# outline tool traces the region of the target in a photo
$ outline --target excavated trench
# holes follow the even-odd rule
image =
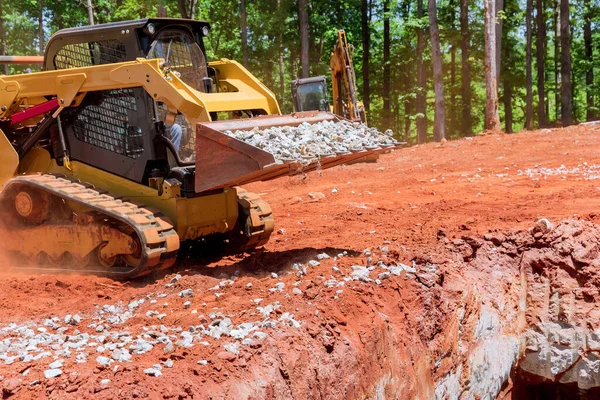
[[[466,237],[450,240],[443,231],[438,235],[445,248],[437,257],[438,275],[446,276],[438,290],[445,301],[436,305],[443,318],[436,335],[421,338],[428,350],[435,398],[442,399],[567,399],[597,399],[600,392],[600,310],[597,305],[600,300],[600,226],[581,220],[566,220],[553,227],[547,220],[541,220],[529,231],[510,232],[492,231],[480,238]],[[417,268],[416,279],[422,282],[421,268]],[[427,393],[415,393],[415,397],[430,398]],[[433,265],[435,260],[423,263]]]
[[[364,304],[351,310],[341,307],[342,314],[332,309],[333,318],[320,326],[308,324],[308,332],[315,341],[309,342],[296,337],[284,351],[277,350],[279,359],[271,365],[279,369],[269,377],[274,386],[269,398],[342,398],[405,399],[596,399],[600,391],[600,311],[596,305],[600,299],[599,280],[600,227],[584,220],[566,220],[553,227],[547,220],[540,220],[531,230],[516,232],[492,231],[482,237],[447,238],[445,231],[438,232],[438,249],[423,249],[423,255],[416,254],[411,265],[398,264],[402,269],[392,295],[380,296],[367,277],[357,293]],[[373,260],[391,265],[398,262],[393,252]],[[323,333],[331,327],[345,335],[345,342]],[[303,342],[302,350],[294,345]],[[321,343],[328,355],[318,347]]]

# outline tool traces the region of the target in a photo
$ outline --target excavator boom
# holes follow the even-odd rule
[[[367,123],[363,104],[358,100],[355,73],[352,61],[353,48],[348,43],[344,30],[338,30],[336,43],[330,57],[330,65],[332,85],[333,105],[330,107],[327,91],[326,78],[322,76],[303,78],[292,81],[292,94],[295,111],[330,111],[339,116],[354,122]]]
[[[357,91],[355,73],[352,61],[352,56],[353,48],[348,44],[345,32],[344,30],[337,30],[338,37],[331,56],[330,65],[332,77],[333,105],[333,112],[337,115],[343,116],[352,121],[366,122],[366,118],[363,104],[357,100]]]

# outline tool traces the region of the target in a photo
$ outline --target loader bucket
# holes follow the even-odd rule
[[[249,131],[256,127],[262,129],[280,126],[297,126],[305,122],[311,124],[323,121],[340,121],[341,119],[334,114],[323,112],[312,111],[285,115],[263,116],[254,118],[198,123],[196,134],[196,154],[195,191],[199,193],[211,190],[242,185],[253,182],[264,181],[311,171],[319,169],[326,169],[342,164],[346,164],[405,145],[405,143],[399,143],[390,146],[367,148],[315,158],[310,160],[276,161],[272,154],[225,134],[224,131]]]

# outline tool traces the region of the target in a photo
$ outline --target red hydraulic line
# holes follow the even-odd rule
[[[12,114],[11,119],[11,124],[13,125],[28,119],[54,110],[58,108],[58,101],[55,97],[55,99],[50,100],[31,107],[23,111]]]

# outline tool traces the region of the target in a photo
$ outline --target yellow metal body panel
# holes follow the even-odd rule
[[[198,93],[184,84],[171,72],[167,72],[161,68],[159,59],[149,60],[139,59],[135,61],[64,70],[45,71],[37,73],[8,76],[0,75],[0,119],[17,111],[26,98],[45,96],[57,96],[60,106],[67,107],[75,102],[76,93],[123,88],[143,87],[155,100],[163,102],[187,115],[191,120],[209,120],[206,107],[197,97]],[[177,82],[190,90],[183,90],[172,83]]]
[[[169,108],[183,113],[193,123],[211,120],[209,113],[260,109],[269,114],[281,114],[275,95],[239,63],[225,59],[209,64],[219,71],[219,77],[223,91],[219,93],[202,93],[186,85],[175,72],[161,67],[161,60],[136,59],[136,61],[62,70],[46,71],[37,73],[8,76],[0,75],[0,108],[0,118],[6,117],[33,104],[27,100],[44,96],[56,96],[61,107],[67,107],[78,104],[83,97],[79,94],[95,91],[123,88],[142,87],[157,101],[167,104]],[[34,124],[38,119],[24,122]]]
[[[169,109],[183,113],[191,124],[211,120],[209,112],[227,112],[239,110],[263,110],[268,114],[281,114],[274,94],[239,63],[225,59],[210,63],[218,72],[220,86],[227,89],[218,93],[202,93],[185,84],[174,71],[163,67],[162,60],[137,59],[136,61],[10,76],[0,75],[0,118],[7,119],[14,113],[25,109],[51,96],[56,96],[60,108],[78,105],[87,92],[138,87],[142,87],[156,101],[165,103]],[[192,240],[210,234],[228,232],[234,227],[238,216],[238,203],[235,189],[226,189],[221,193],[182,199],[178,185],[172,187],[163,181],[157,182],[154,188],[136,183],[77,161],[68,164],[68,168],[58,166],[47,151],[39,148],[31,149],[19,163],[18,156],[5,135],[0,134],[0,155],[4,156],[0,169],[0,185],[18,172],[22,174],[41,173],[62,174],[76,178],[131,200],[162,211],[172,222],[181,240]],[[37,116],[23,122],[24,125],[35,125],[42,116]]]
[[[18,168],[19,164],[19,158],[11,143],[0,129],[0,156],[1,160],[0,165],[0,190],[8,180],[14,176]]]
[[[171,220],[181,240],[192,240],[207,235],[217,233],[225,233],[232,229],[238,217],[238,209],[236,189],[226,189],[220,193],[191,198],[180,198],[178,187],[169,188],[165,181],[159,195],[159,190],[133,182],[77,161],[71,163],[71,170],[57,165],[46,150],[38,148],[30,151],[21,162],[19,173],[23,174],[42,173],[63,174],[91,184],[128,199],[137,203],[143,203],[146,207],[158,209]]]
[[[205,103],[210,111],[221,112],[240,110],[263,109],[268,114],[281,114],[275,95],[243,66],[234,60],[222,59],[220,61],[210,62],[209,65],[215,68],[219,73],[220,93],[200,93],[199,96]]]

